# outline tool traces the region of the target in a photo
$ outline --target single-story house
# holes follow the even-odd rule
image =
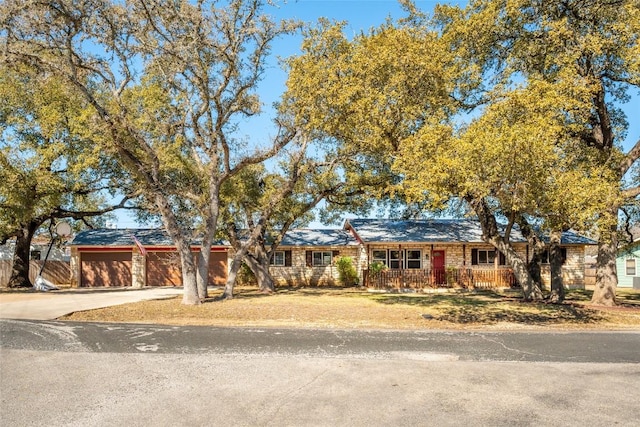
[[[338,272],[335,264],[337,257],[351,257],[362,285],[375,288],[410,288],[419,289],[433,287],[507,287],[517,285],[511,270],[505,263],[504,257],[491,246],[482,241],[480,225],[477,221],[461,219],[398,220],[379,219],[347,219],[342,229],[296,229],[287,233],[272,258],[270,271],[276,283],[292,285],[338,285]],[[179,260],[175,248],[165,232],[160,230],[122,230],[104,229],[84,231],[78,234],[71,244],[71,257],[72,283],[76,286],[160,286],[181,284]],[[567,232],[562,235],[563,275],[568,287],[584,287],[584,247],[595,243],[591,240],[572,232]],[[210,271],[210,284],[220,285],[225,283],[233,250],[221,242],[212,248],[212,265]],[[532,254],[526,241],[515,227],[510,238],[516,250],[526,261]],[[384,267],[383,271],[373,273],[370,267],[373,263]],[[543,267],[543,274],[547,283],[550,279],[548,265]],[[194,244],[193,251],[197,252],[200,248]]]
[[[387,270],[382,273],[373,275],[364,272],[365,284],[372,287],[384,287],[411,288],[463,286],[468,287],[505,287],[517,285],[511,269],[506,265],[504,256],[482,240],[482,231],[478,221],[467,219],[392,220],[384,219],[347,219],[343,229],[351,231],[362,246],[367,258],[364,265],[383,264]],[[572,232],[565,232],[562,236],[561,246],[564,260],[562,269],[565,284],[570,287],[584,288],[584,246],[596,243],[591,240]],[[509,239],[518,253],[528,262],[532,254],[529,245],[518,229],[514,228]],[[550,280],[548,257],[543,263],[543,278],[548,284]]]
[[[616,261],[618,277],[618,288],[629,288],[640,289],[640,238],[619,249],[617,254]]]
[[[167,233],[160,229],[94,229],[83,231],[77,234],[71,243],[71,285],[78,287],[110,287],[131,286],[135,287],[152,286],[180,286],[182,282],[179,256],[173,243]],[[209,284],[220,285],[226,283],[227,273],[227,246],[220,242],[212,247],[209,272]],[[200,250],[198,242],[191,244],[194,255]]]

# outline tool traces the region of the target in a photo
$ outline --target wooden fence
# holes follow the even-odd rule
[[[498,269],[469,269],[448,268],[442,269],[400,270],[387,270],[374,275],[364,269],[363,274],[365,286],[376,289],[412,289],[435,288],[450,288],[457,287],[473,289],[485,289],[509,287],[516,287],[517,283],[512,270],[504,268]]]
[[[70,265],[68,261],[47,261],[45,268],[42,274],[43,278],[57,285],[62,285],[69,284],[71,275],[70,270]],[[11,274],[12,264],[12,260],[0,260],[0,287],[6,287],[9,281]],[[33,284],[44,261],[31,260],[30,263],[29,277]]]

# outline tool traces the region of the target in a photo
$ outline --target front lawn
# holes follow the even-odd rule
[[[167,300],[149,301],[75,313],[62,318],[62,320],[149,323],[173,325],[192,325],[270,327],[401,329],[600,329],[640,329],[640,293],[624,290],[618,292],[620,307],[605,309],[588,307],[591,291],[569,291],[565,304],[529,303],[522,302],[517,292],[440,293],[428,294],[402,293],[372,293],[356,288],[341,289],[316,287],[318,288],[282,288],[272,295],[261,294],[254,288],[239,288],[233,300],[215,301],[219,291],[212,291],[210,299],[200,306],[182,306],[180,297]]]

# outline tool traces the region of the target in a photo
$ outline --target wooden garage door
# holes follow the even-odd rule
[[[217,252],[211,252],[210,256],[209,277],[209,285],[225,285],[227,278],[227,251]]]
[[[86,253],[81,253],[81,281],[80,286],[87,287],[114,287],[131,286],[132,282],[132,254],[129,252],[90,252]]]
[[[177,252],[149,252],[147,255],[147,286],[181,286],[182,282],[181,273],[180,259]]]
[[[182,281],[180,259],[177,252],[149,252],[147,256],[147,286],[182,286]],[[226,252],[211,252],[210,257],[209,280],[209,285],[225,285],[227,277],[227,253]],[[197,254],[194,252],[194,261],[197,261]]]

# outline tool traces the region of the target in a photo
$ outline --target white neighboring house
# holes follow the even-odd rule
[[[66,242],[63,246],[59,247],[55,244],[52,248],[48,258],[49,261],[70,261],[70,249]],[[44,260],[49,246],[49,242],[33,242],[30,246],[30,260]],[[14,254],[15,240],[10,240],[4,245],[0,245],[0,261],[12,261]]]

